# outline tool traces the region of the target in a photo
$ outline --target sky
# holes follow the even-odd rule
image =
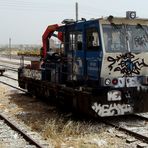
[[[11,44],[42,44],[42,35],[47,27],[48,25],[58,23],[56,24],[60,24],[65,19],[75,19],[75,3],[78,2],[79,14],[78,13],[79,19],[84,18],[89,19],[94,18],[105,17],[110,15],[124,17],[126,16],[126,11],[136,11],[138,17],[143,18],[148,18],[148,13],[147,9],[148,5],[148,0],[90,0],[92,1],[84,0],[59,0],[61,1],[55,0],[0,0],[0,44],[8,44],[10,37],[11,39]]]

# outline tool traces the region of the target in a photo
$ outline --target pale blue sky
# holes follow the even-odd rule
[[[42,35],[44,31],[49,24],[61,23],[63,19],[70,18],[75,19],[75,2],[78,2],[79,6],[79,18],[83,17],[87,19],[94,18],[98,18],[104,16],[104,17],[109,15],[118,16],[124,17],[126,12],[133,10],[137,12],[137,17],[148,18],[148,0],[93,0],[89,1],[85,0],[63,0],[59,1],[55,0],[0,0],[0,44],[7,44],[10,37],[12,40],[12,44],[41,44]]]

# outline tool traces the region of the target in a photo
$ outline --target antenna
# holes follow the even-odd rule
[[[78,20],[78,3],[77,1],[75,5],[76,15],[76,23]]]

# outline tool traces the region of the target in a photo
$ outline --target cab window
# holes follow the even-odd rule
[[[87,29],[86,32],[87,46],[87,50],[92,50],[100,48],[99,47],[99,38],[97,28],[89,28],[91,29]]]
[[[69,49],[72,50],[82,50],[82,32],[71,32],[69,35]]]

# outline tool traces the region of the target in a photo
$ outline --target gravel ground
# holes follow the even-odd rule
[[[99,148],[97,147],[104,148],[125,148],[129,147],[133,148],[137,147],[138,140],[134,140],[131,142],[127,142],[127,139],[131,139],[131,137],[126,135],[127,134],[122,133],[114,128],[105,125],[96,121],[79,120],[73,118],[71,113],[62,113],[56,109],[56,107],[40,101],[33,97],[28,96],[22,92],[12,89],[6,86],[0,85],[0,111],[8,115],[13,117],[25,125],[34,132],[38,133],[42,137],[50,144],[54,147],[59,148]],[[0,76],[0,80],[4,79],[2,80],[8,81],[4,78]],[[16,86],[16,82],[11,81],[11,85],[13,82]]]
[[[0,147],[3,148],[21,148],[19,147],[28,148],[37,148],[34,146],[29,145],[29,143],[25,141],[23,137],[20,136],[17,132],[13,131],[10,127],[5,124],[3,120],[0,120]]]
[[[47,105],[47,104],[40,102],[34,98],[27,96],[22,93],[13,90],[9,91],[8,90],[6,86],[4,89],[4,87],[0,85],[1,94],[0,105],[0,111],[10,116],[14,116],[18,121],[23,123],[26,125],[33,131],[40,134],[47,142],[55,147],[60,148],[60,147],[65,148],[69,147],[74,148],[99,148],[97,147],[104,148],[108,148],[106,147],[115,148],[125,148],[129,146],[135,147],[134,141],[132,144],[130,144],[126,143],[127,135],[123,134],[115,129],[107,126],[101,123],[88,121],[79,121],[71,119],[71,114],[67,115],[68,114],[59,114],[56,109],[55,107]]]

